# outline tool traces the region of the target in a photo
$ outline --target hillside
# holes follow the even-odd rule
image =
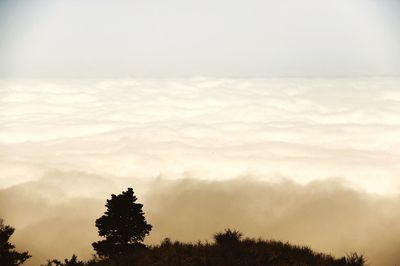
[[[352,253],[340,258],[336,258],[330,255],[316,252],[305,246],[299,246],[272,240],[252,239],[248,238],[242,239],[241,234],[237,231],[227,230],[223,233],[218,233],[214,235],[214,242],[210,243],[206,243],[198,242],[194,244],[192,243],[173,242],[167,238],[160,245],[150,246],[142,246],[138,248],[130,254],[125,256],[116,256],[111,259],[107,259],[95,258],[87,262],[79,261],[74,254],[71,259],[67,259],[62,262],[54,260],[48,262],[47,266],[113,266],[118,265],[151,266],[222,266],[259,266],[263,265],[286,266],[304,266],[308,265],[323,266],[339,266],[343,265],[360,266],[366,265],[364,257],[356,254]]]

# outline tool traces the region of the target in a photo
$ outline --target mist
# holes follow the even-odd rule
[[[201,181],[188,178],[173,181],[161,179],[148,183],[147,193],[140,185],[136,187],[137,180],[125,181],[125,186],[132,186],[143,204],[147,219],[153,226],[153,230],[145,243],[156,244],[166,237],[182,241],[212,241],[212,235],[226,228],[234,228],[243,232],[245,236],[268,239],[276,239],[309,246],[318,251],[340,256],[353,251],[364,254],[371,265],[393,265],[399,261],[399,242],[400,227],[397,222],[400,217],[399,196],[378,196],[346,188],[336,181],[318,181],[305,185],[299,185],[289,181],[282,181],[277,183],[258,181],[250,176],[242,176],[229,181]],[[93,183],[92,176],[75,173],[60,173],[52,175],[50,183],[47,177],[34,182],[19,185],[0,191],[0,216],[5,218],[7,222],[15,225],[17,230],[14,239],[19,249],[28,249],[33,256],[26,265],[37,265],[51,258],[62,258],[69,257],[74,253],[84,259],[89,259],[94,252],[90,244],[98,239],[94,222],[105,210],[105,199],[110,198],[110,193],[119,193],[122,189],[103,182],[101,178],[96,178],[96,187],[104,187],[96,192],[96,198],[82,196],[68,197],[68,192],[75,188],[89,190]],[[79,178],[79,185],[71,185],[74,178]]]

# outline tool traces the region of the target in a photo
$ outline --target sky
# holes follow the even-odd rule
[[[400,209],[400,161],[400,2],[395,0],[373,0],[191,1],[74,1],[38,1],[0,1],[0,217],[17,229],[13,239],[18,250],[28,249],[33,256],[26,265],[40,265],[53,258],[64,259],[74,253],[86,260],[94,253],[90,244],[99,238],[93,221],[104,213],[105,199],[132,186],[153,229],[145,243],[157,244],[165,237],[185,241],[210,240],[214,233],[229,227],[240,230],[245,236],[277,239],[307,245],[316,250],[340,256],[353,251],[364,253],[371,265],[393,265],[399,261]]]
[[[0,74],[5,77],[179,77],[187,76],[238,77],[304,76],[377,76],[400,75],[400,2],[395,0],[343,0],[331,1],[327,0],[237,1],[222,0],[218,1],[117,1],[93,0],[83,1],[71,0],[51,1],[7,0],[0,4],[0,29],[1,33],[0,52],[1,61]]]

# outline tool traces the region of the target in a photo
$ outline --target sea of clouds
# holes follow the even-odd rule
[[[189,241],[209,239],[216,230],[234,227],[253,237],[274,238],[309,245],[317,250],[340,255],[353,250],[364,252],[373,265],[398,262],[400,226],[395,222],[400,220],[400,78],[287,79],[218,79],[200,78],[184,79],[37,80],[0,80],[0,217],[16,228],[15,241],[18,247],[30,250],[33,256],[30,264],[44,263],[45,259],[65,257],[75,253],[86,259],[93,253],[90,244],[98,237],[93,221],[103,213],[105,200],[112,193],[118,193],[130,185],[145,205],[146,216],[154,228],[148,243],[157,243],[164,237]]]

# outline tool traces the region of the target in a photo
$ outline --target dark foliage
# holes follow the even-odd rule
[[[118,261],[134,252],[138,252],[146,247],[141,243],[151,230],[152,226],[147,223],[142,209],[143,205],[135,202],[137,199],[132,188],[128,188],[128,190],[118,195],[111,194],[111,199],[107,200],[106,206],[107,208],[105,214],[96,220],[96,225],[100,236],[105,237],[105,239],[91,244],[100,257],[113,259],[114,261]]]
[[[221,245],[229,246],[233,246],[237,245],[240,241],[242,237],[242,234],[238,231],[236,230],[226,229],[224,233],[218,233],[214,234],[214,239],[216,243],[216,244]]]
[[[84,266],[85,264],[84,262],[80,261],[78,261],[77,257],[74,253],[71,258],[72,259],[65,259],[64,262],[62,262],[58,260],[54,260],[48,261],[46,265],[41,265],[44,266]]]
[[[5,266],[10,266],[19,265],[31,257],[32,256],[27,253],[29,252],[18,252],[14,250],[15,246],[9,242],[10,236],[14,233],[15,229],[10,226],[2,224],[4,220],[0,219],[0,265]]]
[[[347,266],[348,265],[352,266],[365,265],[366,261],[364,257],[363,256],[359,256],[357,253],[353,252],[349,254],[348,253],[345,259],[346,259]]]
[[[267,265],[276,266],[366,266],[364,257],[353,253],[341,258],[336,258],[330,255],[315,252],[309,248],[304,246],[298,246],[278,241],[255,240],[247,238],[242,240],[242,234],[235,230],[227,230],[222,233],[218,233],[214,235],[215,243],[204,243],[198,242],[194,244],[190,243],[173,242],[167,237],[160,245],[145,247],[134,253],[120,257],[119,264],[124,265],[147,266],[263,266]],[[58,266],[107,266],[116,265],[106,257],[102,259],[96,258],[82,264],[55,264]]]

